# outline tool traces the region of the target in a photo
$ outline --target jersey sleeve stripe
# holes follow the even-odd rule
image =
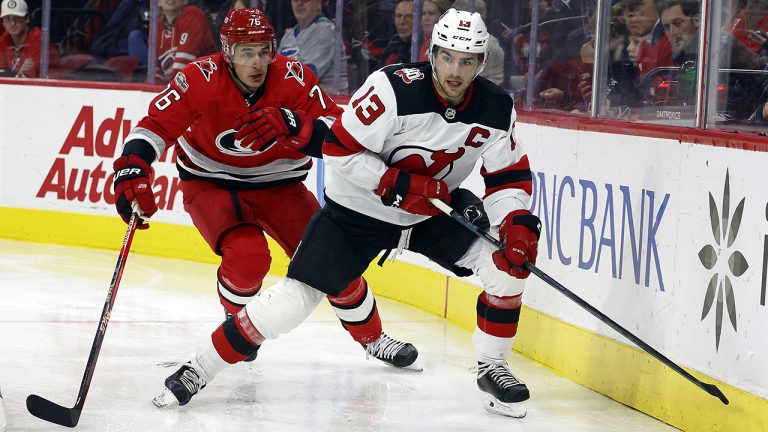
[[[191,53],[181,52],[180,51],[176,53],[176,59],[183,59],[191,61],[195,60],[198,57]]]
[[[519,161],[504,169],[489,173],[483,168],[480,172],[484,179],[486,189],[485,194],[486,197],[500,190],[512,188],[521,189],[525,191],[530,196],[532,192],[532,176],[527,155],[524,155]]]
[[[154,160],[157,161],[166,149],[165,141],[157,134],[147,129],[139,127],[135,127],[123,141],[127,143],[134,139],[144,140],[154,148],[156,155]]]
[[[323,146],[323,153],[332,156],[343,157],[363,152],[365,149],[353,136],[346,131],[339,121],[336,121],[327,135],[325,143]]]

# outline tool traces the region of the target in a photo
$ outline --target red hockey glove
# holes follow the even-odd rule
[[[494,263],[498,268],[516,278],[521,279],[527,278],[530,272],[522,267],[526,259],[532,264],[535,264],[541,223],[538,217],[532,214],[527,210],[517,210],[508,214],[502,222],[499,231],[500,239],[504,247],[504,251],[495,251],[492,256]]]
[[[303,111],[293,111],[283,108],[263,107],[247,113],[236,120],[233,127],[236,131],[235,138],[241,142],[244,147],[261,151],[268,147],[274,141],[286,147],[296,150],[300,149],[307,145],[312,135],[312,122]]]
[[[121,156],[112,164],[115,171],[114,178],[115,203],[118,213],[127,224],[133,211],[131,204],[135,200],[143,217],[149,218],[158,210],[151,187],[153,174],[153,169],[140,157],[133,155],[129,156]],[[138,229],[148,229],[149,224],[141,220]]]
[[[397,207],[410,213],[431,216],[442,214],[439,210],[429,202],[428,198],[437,198],[449,203],[450,197],[447,184],[443,181],[426,176],[411,173],[395,168],[389,168],[382,177],[375,193],[380,196],[383,204],[387,206]]]

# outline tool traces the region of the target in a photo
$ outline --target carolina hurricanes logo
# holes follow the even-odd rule
[[[291,78],[296,79],[300,83],[303,88],[305,85],[303,77],[303,69],[301,63],[297,61],[287,61],[286,64],[287,72],[285,76],[285,80]]]
[[[453,170],[454,162],[461,158],[465,153],[465,148],[460,148],[454,152],[446,150],[435,151],[423,147],[411,146],[401,146],[394,150],[390,155],[387,165],[396,167],[416,174],[425,175],[439,179],[445,179]]]
[[[405,82],[403,83],[409,84],[416,80],[422,80],[425,76],[421,70],[414,68],[404,68],[393,72],[397,75]]]
[[[261,149],[255,150],[243,147],[241,141],[234,139],[235,132],[232,128],[219,134],[216,139],[216,146],[221,152],[228,155],[242,157],[253,156],[264,152],[271,148],[274,143],[274,141]]]
[[[217,70],[217,66],[210,57],[202,60],[193,62],[201,71],[205,79],[209,82],[213,72]]]

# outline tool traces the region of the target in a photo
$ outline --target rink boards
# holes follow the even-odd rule
[[[765,138],[693,131],[687,129],[611,124],[594,120],[520,114],[517,141],[530,156],[534,180],[532,210],[543,222],[537,265],[607,315],[706,382],[716,383],[732,401],[728,408],[657,362],[554,290],[535,279],[529,279],[518,340],[515,349],[575,381],[685,430],[768,430],[768,364],[766,282],[768,255],[768,191],[765,185],[768,156]],[[117,249],[125,227],[114,214],[109,172],[124,137],[145,113],[155,90],[146,86],[90,88],[43,85],[0,85],[0,237],[45,242]],[[474,327],[474,305],[479,289],[470,281],[453,278],[418,257],[407,255],[403,260],[370,269],[368,275],[377,293],[440,315],[469,329]],[[218,260],[200,238],[184,211],[172,155],[165,155],[156,165],[155,192],[162,210],[153,219],[153,229],[136,234],[135,252],[210,262]],[[273,272],[284,273],[288,260],[279,252],[273,255]],[[476,174],[465,185],[482,196],[482,181]],[[314,170],[307,183],[313,191],[317,183]]]

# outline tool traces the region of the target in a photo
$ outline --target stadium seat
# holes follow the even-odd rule
[[[134,71],[138,68],[140,62],[137,57],[124,55],[126,56],[117,56],[109,58],[105,63],[106,66],[119,72],[122,76],[124,82],[131,82]]]

